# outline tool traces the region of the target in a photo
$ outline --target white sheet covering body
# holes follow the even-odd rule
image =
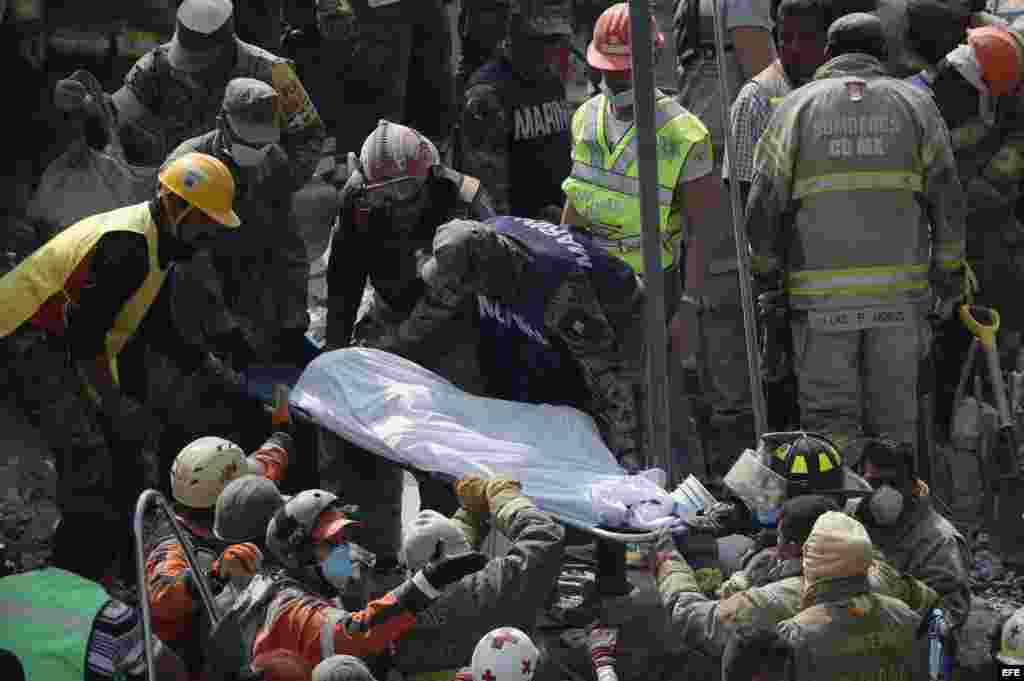
[[[423,471],[445,474],[455,479],[472,473],[487,478],[504,473],[521,481],[525,492],[542,508],[569,524],[585,528],[599,526],[649,530],[679,522],[675,500],[654,481],[659,475],[627,475],[604,444],[593,418],[571,407],[528,404],[475,396],[461,391],[445,379],[399,356],[373,349],[346,348],[321,355],[306,368],[291,393],[290,402],[316,424],[373,453]]]

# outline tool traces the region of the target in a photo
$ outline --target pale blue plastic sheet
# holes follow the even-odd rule
[[[380,350],[348,348],[322,354],[308,365],[291,392],[290,403],[308,419],[356,445],[402,465],[455,478],[472,473],[488,478],[501,474],[513,475],[540,507],[569,524],[591,529],[603,523],[602,507],[620,488],[627,504],[642,496],[671,509],[673,502],[665,490],[642,476],[628,476],[605,446],[591,417],[570,407],[528,404],[479,397],[463,392],[448,381],[410,361]]]

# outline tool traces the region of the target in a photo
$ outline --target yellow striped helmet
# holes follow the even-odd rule
[[[787,497],[791,498],[801,495],[843,489],[845,477],[842,468],[842,462],[838,447],[827,437],[819,433],[803,431],[778,433],[767,433],[762,437],[765,453],[772,470],[787,479]]]

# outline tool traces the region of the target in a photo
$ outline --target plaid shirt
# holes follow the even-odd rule
[[[732,177],[738,181],[752,183],[754,174],[753,167],[754,150],[771,117],[772,106],[762,87],[757,82],[751,81],[744,85],[730,109],[730,123],[732,130],[737,158],[733,175],[728,157],[723,167],[723,177]]]

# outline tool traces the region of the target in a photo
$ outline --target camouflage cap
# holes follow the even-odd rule
[[[455,219],[441,226],[435,231],[432,254],[419,266],[420,278],[429,286],[435,288],[444,287],[446,283],[455,280],[462,280],[469,269],[469,255],[473,248],[468,242],[482,239],[487,226],[482,223],[470,220]]]
[[[278,105],[279,95],[273,87],[262,81],[251,78],[235,78],[229,82],[225,90],[222,108],[234,133],[244,141],[266,144],[275,143],[280,140],[280,130],[278,114]]]

